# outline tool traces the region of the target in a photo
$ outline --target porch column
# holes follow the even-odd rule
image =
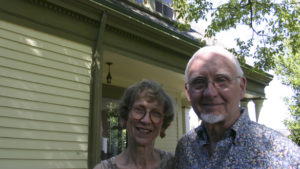
[[[99,24],[99,28],[96,42],[93,48],[92,56],[91,73],[91,86],[90,97],[91,101],[90,106],[89,125],[88,146],[88,169],[93,169],[96,164],[100,162],[100,159],[102,147],[102,119],[101,115],[102,109],[102,73],[103,69],[101,65],[103,58],[103,42],[106,23],[107,17],[107,13],[103,12],[100,18]]]
[[[258,122],[259,117],[260,113],[264,100],[265,99],[258,98],[260,99],[253,99],[254,105],[255,103],[255,108],[256,122]]]

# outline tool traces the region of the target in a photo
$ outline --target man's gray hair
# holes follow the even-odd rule
[[[244,74],[239,62],[235,56],[230,52],[224,48],[220,46],[206,46],[202,48],[201,48],[192,55],[194,56],[192,56],[187,64],[185,71],[185,81],[187,84],[188,80],[188,72],[190,68],[192,62],[198,58],[200,56],[204,54],[211,53],[216,53],[221,55],[225,57],[235,65],[238,76],[243,77],[243,73]]]

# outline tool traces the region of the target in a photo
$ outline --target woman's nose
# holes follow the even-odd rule
[[[145,112],[147,113],[142,117],[141,122],[147,123],[151,123],[151,119],[150,114],[149,112]]]

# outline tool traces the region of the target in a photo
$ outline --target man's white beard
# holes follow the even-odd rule
[[[209,114],[200,114],[200,118],[205,122],[212,124],[218,123],[219,122],[223,120],[224,120],[224,116],[221,114],[216,115],[211,113],[207,113]]]

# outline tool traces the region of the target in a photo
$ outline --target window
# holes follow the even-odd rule
[[[173,19],[173,10],[170,6],[172,2],[172,0],[166,0],[158,1],[160,0],[155,0],[155,10],[160,13],[169,18]]]
[[[162,13],[163,11],[162,7],[163,9],[162,4],[162,3],[156,0],[155,3],[155,7],[157,12]]]
[[[163,5],[163,15],[169,17],[169,18],[173,18],[173,9],[170,7],[164,4]]]

